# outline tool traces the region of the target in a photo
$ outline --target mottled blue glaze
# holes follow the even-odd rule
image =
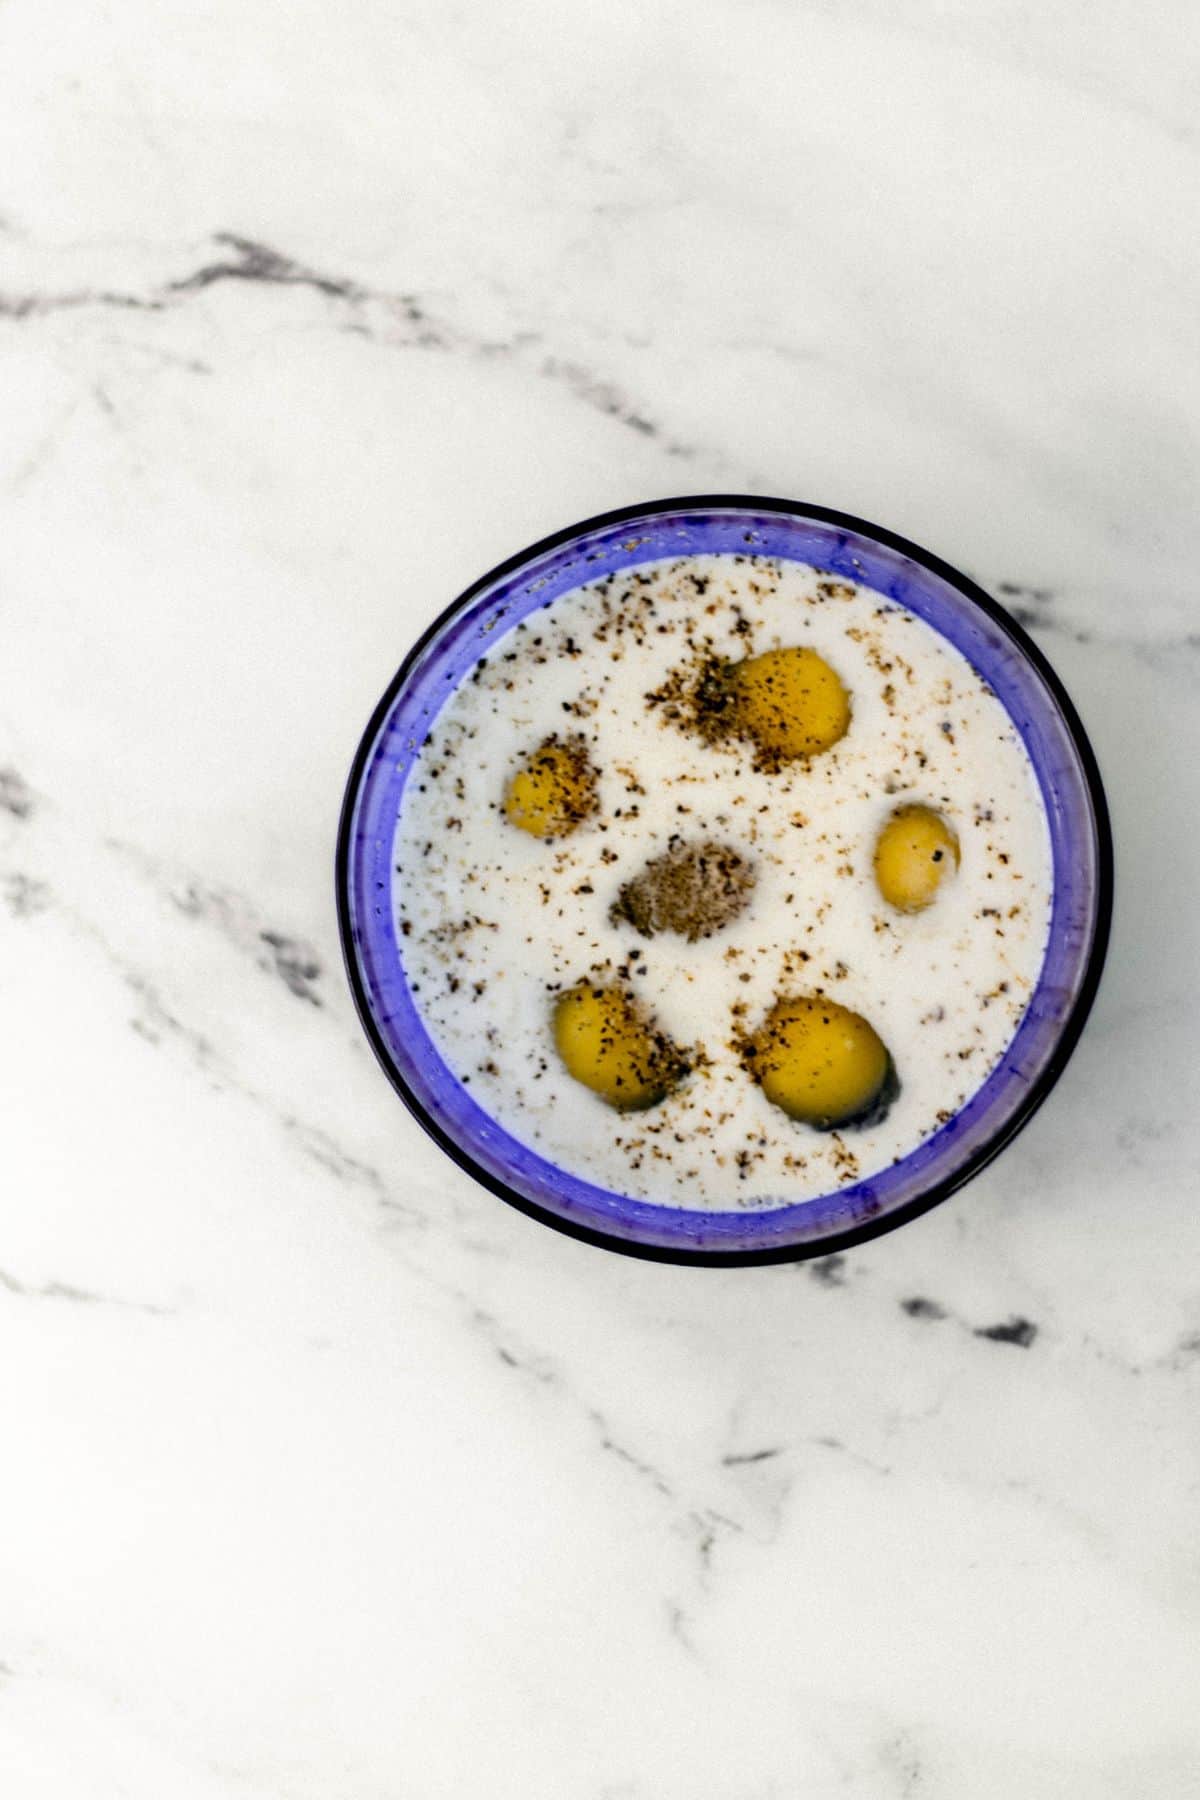
[[[1054,678],[1033,660],[1026,639],[963,578],[899,540],[881,541],[860,523],[852,530],[800,507],[749,501],[740,504],[683,502],[594,523],[569,539],[538,548],[463,597],[407,662],[362,747],[344,824],[341,906],[360,998],[381,1054],[410,1102],[490,1181],[571,1227],[660,1252],[760,1255],[812,1249],[916,1208],[935,1190],[948,1190],[984,1161],[1028,1113],[1031,1093],[1055,1078],[1066,1027],[1095,978],[1107,924],[1104,803],[1077,722],[1069,721],[1054,691]],[[589,1183],[547,1161],[496,1123],[444,1065],[409,991],[392,903],[392,852],[397,817],[415,754],[456,686],[503,631],[586,580],[666,556],[741,552],[800,561],[868,585],[919,615],[958,648],[999,696],[1024,740],[1044,796],[1053,847],[1054,894],[1048,947],[1036,992],[1009,1048],[984,1085],[940,1131],[887,1171],[815,1200],[720,1214],[653,1205]]]

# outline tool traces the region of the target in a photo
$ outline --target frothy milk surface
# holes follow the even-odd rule
[[[408,982],[439,1052],[488,1113],[557,1166],[630,1197],[701,1209],[746,1208],[814,1198],[891,1165],[939,1128],[982,1083],[1012,1037],[1038,978],[1050,922],[1051,870],[1048,826],[1033,770],[1007,711],[959,652],[913,614],[875,592],[795,563],[726,554],[656,562],[579,587],[505,633],[447,702],[411,771],[395,836],[393,899]],[[797,645],[819,651],[850,691],[851,727],[831,750],[773,773],[758,771],[744,742],[709,745],[683,729],[656,696],[705,654],[735,658]],[[787,1117],[748,1075],[737,1045],[782,995],[823,994],[867,1018],[892,1054],[901,1090],[882,1122],[824,1133]],[[553,1047],[554,997],[586,977],[621,981],[697,1066],[675,1094],[645,1112],[619,1113],[566,1072]],[[608,916],[620,887],[677,841],[720,841],[754,863],[752,902],[730,925],[694,944],[664,932],[647,939]],[[505,781],[550,734],[583,738],[598,776],[598,810],[567,837],[546,841],[515,828],[503,813]],[[876,838],[893,809],[912,802],[936,808],[958,834],[962,862],[925,912],[901,914],[883,902],[872,869]]]

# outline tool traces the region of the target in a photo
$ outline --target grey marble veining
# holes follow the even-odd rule
[[[1200,1363],[1200,859],[1196,471],[1197,148],[1188,9],[820,4],[435,4],[70,8],[53,34],[31,0],[0,12],[0,380],[0,1007],[2,1043],[0,1770],[20,1800],[460,1800],[893,1800],[1130,1800],[1200,1791],[1196,1418]],[[419,628],[481,569],[573,518],[649,496],[718,489],[790,494],[879,519],[964,567],[1011,606],[1057,665],[1096,740],[1114,810],[1120,885],[1112,955],[1095,1016],[1053,1099],[997,1163],[951,1203],[895,1235],[803,1267],[710,1273],[635,1264],[558,1239],[479,1191],[418,1134],[373,1064],[343,983],[332,905],[332,844],[345,769],[375,698]]]

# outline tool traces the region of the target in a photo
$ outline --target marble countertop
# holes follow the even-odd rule
[[[12,0],[0,12],[0,1445],[0,1769],[11,1800],[1003,1800],[1171,1800],[1200,1792],[1200,1032],[1200,738],[1196,499],[1197,125],[1192,9],[832,0],[664,3],[210,0],[58,9]],[[542,1230],[471,1185],[410,1124],[360,1037],[338,960],[330,860],[344,772],[375,698],[418,629],[480,570],[572,518],[648,497],[716,489],[790,494],[875,518],[944,555],[1008,599],[1067,680],[1097,745],[1114,807],[1120,892],[1110,967],[1090,1027],[1053,1099],[1001,1161],[953,1201],[893,1236],[812,1265],[721,1273],[636,1264]]]

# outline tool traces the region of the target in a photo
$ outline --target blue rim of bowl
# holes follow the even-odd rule
[[[943,560],[890,530],[851,514],[799,501],[745,494],[703,494],[649,501],[598,514],[547,536],[496,565],[453,599],[413,644],[373,712],[349,770],[338,831],[335,865],[337,919],[347,975],[362,1027],[385,1074],[419,1124],[452,1161],[492,1193],[536,1221],[583,1242],[646,1260],[705,1267],[742,1267],[811,1259],[836,1253],[897,1228],[942,1202],[987,1166],[1020,1131],[1052,1090],[1073,1052],[1097,992],[1108,946],[1113,900],[1113,844],[1108,810],[1096,757],[1074,706],[1052,666],[1016,620],[978,585]],[[697,1238],[657,1243],[603,1228],[540,1203],[485,1166],[441,1122],[397,1066],[377,1018],[360,963],[353,911],[352,863],[358,802],[381,734],[421,657],[473,601],[554,551],[619,526],[682,514],[731,511],[745,514],[784,515],[875,544],[940,580],[999,629],[1041,680],[1067,738],[1090,810],[1094,860],[1090,890],[1091,914],[1085,961],[1051,1048],[1026,1092],[998,1126],[963,1161],[901,1204],[815,1238],[742,1247],[702,1247]],[[694,1220],[726,1217],[632,1201],[628,1196],[608,1195],[627,1209]],[[986,1093],[999,1070],[993,1070],[967,1105]],[[731,1215],[747,1223],[773,1215],[749,1212]],[[576,1183],[564,1171],[554,1171],[564,1183]],[[590,578],[585,568],[573,585]]]

